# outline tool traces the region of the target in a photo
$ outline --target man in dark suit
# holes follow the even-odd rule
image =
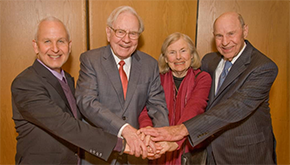
[[[137,155],[143,152],[147,152],[147,148],[137,133],[137,129],[139,128],[138,117],[145,105],[147,107],[149,116],[151,117],[155,127],[168,126],[168,111],[166,107],[164,92],[162,88],[159,76],[157,61],[150,56],[136,49],[138,45],[138,39],[141,33],[144,29],[142,21],[134,9],[128,6],[122,6],[115,9],[108,18],[106,27],[107,39],[110,44],[104,47],[88,51],[82,54],[80,58],[81,65],[79,77],[76,89],[76,95],[77,103],[83,115],[97,127],[99,127],[108,132],[125,138],[133,154]],[[112,154],[108,162],[112,164],[118,163],[123,164],[129,163],[134,164],[141,164],[140,160],[134,160],[130,157],[125,155],[121,156]],[[99,160],[88,160],[92,163],[97,163],[106,164]],[[126,82],[123,83],[123,75],[124,75]],[[125,62],[124,66],[119,62]],[[172,143],[177,148],[176,143]]]
[[[212,87],[210,93],[208,106],[206,112],[187,121],[180,125],[173,127],[167,127],[159,129],[147,129],[139,130],[156,137],[152,140],[162,140],[175,141],[185,136],[188,136],[192,145],[195,146],[206,140],[210,143],[207,147],[208,156],[207,159],[207,164],[276,164],[275,149],[275,138],[273,132],[269,104],[269,92],[278,72],[276,64],[251,45],[249,41],[245,40],[248,33],[248,26],[244,24],[242,16],[234,12],[228,12],[221,15],[214,23],[214,36],[216,45],[219,52],[206,54],[202,61],[202,70],[209,72],[213,80]],[[225,77],[223,82],[220,82],[221,77]]]
[[[113,150],[121,152],[125,147],[125,143],[122,144],[122,139],[118,138],[112,134],[106,133],[99,129],[86,124],[80,120],[81,116],[75,103],[74,95],[74,81],[72,77],[61,68],[68,58],[71,51],[71,43],[67,29],[61,21],[54,17],[49,17],[40,21],[33,43],[34,50],[38,57],[33,64],[16,77],[11,86],[12,96],[13,118],[16,130],[19,134],[17,138],[17,152],[15,158],[15,164],[78,164],[79,159],[78,154],[79,147],[102,159],[107,160]]]

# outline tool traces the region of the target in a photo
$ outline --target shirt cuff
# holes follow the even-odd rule
[[[128,125],[130,124],[126,123],[120,128],[120,129],[117,136],[120,138],[124,138],[120,135],[122,135],[122,132],[124,128]]]
[[[122,138],[118,138],[116,145],[114,149],[114,151],[116,151],[120,153],[122,152],[123,144],[123,139]]]

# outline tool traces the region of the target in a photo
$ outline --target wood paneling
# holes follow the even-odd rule
[[[149,54],[158,60],[160,54],[161,46],[165,38],[170,34],[174,32],[181,32],[186,34],[191,37],[194,42],[195,37],[197,5],[197,0],[178,0],[174,1],[170,0],[160,0],[156,1],[152,0],[146,1],[148,0],[109,0],[111,1],[103,0],[91,0],[89,4],[90,30],[90,49],[96,48],[107,45],[106,35],[105,31],[106,25],[106,21],[109,15],[116,7],[124,5],[132,6],[140,16],[143,21],[145,26],[145,30],[142,34],[139,40],[139,50],[140,50]]]
[[[77,78],[79,69],[79,57],[80,53],[86,50],[86,35],[85,12],[85,0],[47,0],[43,1],[37,0],[28,0],[24,1],[20,0],[0,0],[0,9],[1,21],[0,25],[1,29],[0,34],[0,73],[1,77],[0,84],[1,85],[0,92],[0,104],[1,108],[0,113],[0,125],[1,129],[0,134],[0,164],[14,164],[14,158],[16,151],[16,138],[17,134],[14,128],[14,123],[12,119],[11,97],[10,86],[14,78],[22,71],[33,63],[35,58],[35,54],[32,47],[32,40],[33,40],[37,24],[41,19],[47,16],[52,15],[63,21],[67,26],[70,32],[73,43],[72,54],[64,68],[74,76]]]
[[[86,34],[86,14],[85,0],[0,0],[0,13],[1,17],[0,28],[0,106],[0,164],[14,164],[14,157],[16,149],[16,134],[12,117],[10,85],[15,76],[32,64],[35,58],[31,43],[33,38],[36,26],[39,20],[49,15],[53,15],[64,21],[71,33],[71,37],[73,41],[73,48],[71,56],[64,68],[77,79],[79,68],[79,55],[86,50],[87,41]],[[270,98],[271,114],[272,112],[274,130],[277,140],[278,164],[289,164],[289,95],[290,78],[289,57],[290,38],[289,29],[289,10],[290,6],[289,1],[279,0],[264,1],[258,0],[245,1],[239,0],[234,1],[224,0],[200,0],[199,9],[199,16],[197,40],[197,48],[200,56],[215,50],[212,34],[212,25],[214,20],[222,13],[226,11],[236,11],[241,13],[250,28],[248,38],[252,44],[269,57],[275,61],[279,68],[279,74],[272,88]],[[157,59],[160,53],[161,46],[164,39],[170,34],[177,31],[187,34],[194,40],[195,36],[197,3],[197,0],[137,0],[89,0],[89,44],[91,49],[107,45],[105,32],[106,20],[112,10],[121,5],[129,5],[134,7],[143,20],[145,25],[145,30],[141,36],[139,46],[140,50],[145,52]]]
[[[258,0],[245,1],[241,0],[232,1],[226,0],[203,0],[199,2],[199,13],[197,39],[197,49],[202,57],[207,53],[216,50],[215,47],[212,34],[213,30],[212,26],[215,19],[221,14],[227,11],[236,11],[243,15],[245,21],[249,26],[249,34],[247,38],[254,46],[274,61],[279,66],[279,73],[277,78],[274,83],[270,93],[270,103],[273,125],[277,143],[277,148],[278,164],[289,164],[289,122],[290,118],[289,113],[289,78],[290,74],[289,63],[289,37],[290,39],[289,30],[289,7],[290,9],[289,1],[279,0],[264,1]]]
[[[47,16],[52,15],[62,20],[67,26],[71,34],[73,45],[71,56],[63,68],[70,73],[77,79],[79,68],[79,54],[87,50],[86,19],[86,12],[85,0],[48,0],[44,1],[36,0],[27,0],[23,1],[15,0],[0,0],[1,29],[0,34],[0,67],[1,79],[0,83],[1,87],[0,102],[1,107],[0,120],[1,133],[0,140],[0,164],[14,164],[14,157],[16,150],[16,139],[17,134],[14,128],[14,123],[12,119],[12,115],[10,86],[15,76],[33,63],[35,56],[31,42],[34,36],[37,24],[41,19]],[[163,40],[170,34],[176,31],[179,31],[188,34],[194,41],[195,35],[195,26],[197,0],[179,1],[161,0],[163,1],[127,1],[121,0],[117,1],[93,0],[89,0],[90,12],[89,18],[90,22],[90,47],[94,48],[107,45],[105,33],[106,20],[112,10],[121,5],[129,5],[135,8],[144,21],[145,26],[145,30],[140,39],[140,49],[158,58]]]

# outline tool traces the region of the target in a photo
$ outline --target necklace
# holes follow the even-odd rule
[[[178,89],[177,89],[176,85],[174,85],[176,93],[177,94],[178,93]]]

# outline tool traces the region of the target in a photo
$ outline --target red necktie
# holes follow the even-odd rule
[[[119,63],[120,67],[119,68],[119,72],[122,84],[124,96],[124,100],[126,98],[127,86],[128,82],[126,74],[123,69],[123,65],[126,63],[124,61],[120,61]]]

